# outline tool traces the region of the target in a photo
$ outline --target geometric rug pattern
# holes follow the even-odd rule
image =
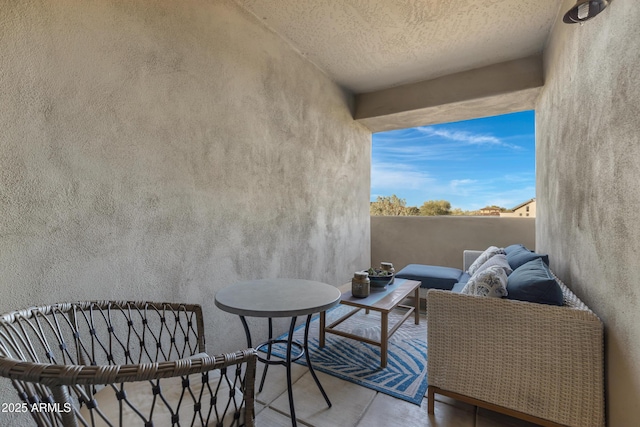
[[[389,340],[387,368],[380,368],[380,347],[375,346],[332,334],[325,334],[325,348],[319,348],[319,316],[313,317],[309,331],[309,346],[310,356],[314,369],[415,404],[420,406],[427,387],[426,365],[427,361],[427,334],[426,319],[422,317],[419,325],[415,325],[412,314]],[[380,335],[380,314],[372,311],[368,315],[362,310],[336,328],[379,341]],[[355,308],[353,307],[340,305],[327,312],[327,325]],[[304,325],[299,325],[294,332],[294,340],[302,344],[304,339]],[[273,355],[284,358],[286,345],[277,343],[272,350]],[[398,319],[402,317],[402,310],[397,313],[393,312],[389,314],[389,326],[394,325]],[[305,356],[295,362],[306,365]],[[287,339],[286,333],[277,339]]]

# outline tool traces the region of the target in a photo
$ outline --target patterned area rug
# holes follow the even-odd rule
[[[319,330],[319,315],[312,319],[309,334],[309,347],[311,360],[314,369],[415,404],[420,405],[427,388],[426,364],[427,360],[427,335],[426,320],[422,317],[419,325],[415,325],[411,315],[389,340],[387,368],[380,368],[380,348],[364,343],[332,334],[327,334],[324,348],[319,348],[318,334]],[[336,328],[379,341],[380,335],[380,313],[374,312],[366,313],[362,310],[344,322]],[[327,312],[327,325],[354,308],[340,305]],[[302,344],[304,337],[304,324],[294,330],[294,340]],[[283,358],[286,346],[278,344],[273,346],[273,354]],[[391,312],[388,325],[393,325],[402,315],[402,310],[397,313]],[[306,366],[305,357],[296,362]],[[286,339],[286,333],[277,339]]]

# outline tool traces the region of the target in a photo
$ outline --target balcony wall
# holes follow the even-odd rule
[[[375,266],[384,261],[392,262],[397,270],[411,263],[438,265],[461,268],[463,250],[468,249],[482,250],[492,245],[504,247],[514,243],[521,243],[531,249],[535,249],[535,218],[472,217],[450,216],[429,217],[371,216],[371,263]]]
[[[352,120],[350,97],[277,35],[230,0],[89,1],[75,0],[50,2],[2,2],[0,14],[0,311],[67,300],[132,299],[183,301],[204,304],[208,352],[226,351],[247,345],[239,318],[213,307],[215,291],[237,281],[263,277],[300,277],[339,285],[369,261],[370,132]],[[25,414],[0,414],[0,426],[25,426],[34,424]],[[16,402],[17,396],[7,380],[0,380],[0,402]],[[251,320],[256,342],[267,336],[266,321]],[[286,330],[279,322],[276,334]]]
[[[640,261],[640,222],[638,216],[640,197],[640,86],[638,79],[640,64],[640,8],[637,0],[615,0],[600,14],[583,25],[565,25],[559,15],[545,51],[545,86],[536,106],[537,228],[537,244],[541,250],[549,253],[553,269],[604,322],[606,338],[606,378],[608,427],[640,426]],[[561,9],[563,13],[575,4],[575,0],[563,0]]]

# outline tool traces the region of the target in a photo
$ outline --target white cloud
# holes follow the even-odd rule
[[[496,191],[488,191],[484,196],[484,200],[487,200],[486,205],[496,205],[510,209],[534,197],[535,197],[535,187],[526,186],[528,187],[508,189],[510,190]]]
[[[433,178],[426,172],[420,171],[409,165],[397,163],[383,163],[377,162],[372,164],[371,171],[371,185],[372,189],[394,189],[398,188],[415,189],[420,189],[433,182]]]
[[[535,173],[533,172],[524,172],[526,173],[516,174],[508,174],[503,177],[504,180],[513,183],[530,182],[534,182],[535,180]]]
[[[436,129],[432,127],[417,127],[416,129],[420,132],[428,136],[435,136],[471,145],[497,146],[506,147],[514,149],[522,149],[519,146],[507,143],[499,138],[492,135],[478,134],[466,131],[452,131],[441,128]]]
[[[414,164],[418,162],[433,161],[462,162],[468,160],[468,150],[458,144],[453,144],[447,141],[426,141],[423,135],[420,141],[408,143],[407,141],[400,139],[392,141],[381,142],[377,139],[373,140],[375,149],[372,153],[373,161],[378,161],[388,163],[410,163]]]
[[[475,194],[484,189],[486,183],[478,180],[470,179],[457,179],[449,181],[448,186],[446,189],[447,193],[451,196],[464,196],[466,197]]]
[[[450,183],[451,186],[455,188],[470,185],[468,184],[473,184],[478,182],[477,180],[467,179],[461,179],[459,180],[452,180]]]

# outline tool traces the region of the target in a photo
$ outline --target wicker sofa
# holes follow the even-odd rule
[[[546,426],[601,427],[605,425],[604,397],[604,366],[603,325],[599,318],[584,304],[556,277],[564,296],[564,306],[554,306],[506,299],[475,296],[431,288],[427,294],[429,413],[433,414],[434,393],[440,394]],[[464,271],[480,252],[465,250]]]

